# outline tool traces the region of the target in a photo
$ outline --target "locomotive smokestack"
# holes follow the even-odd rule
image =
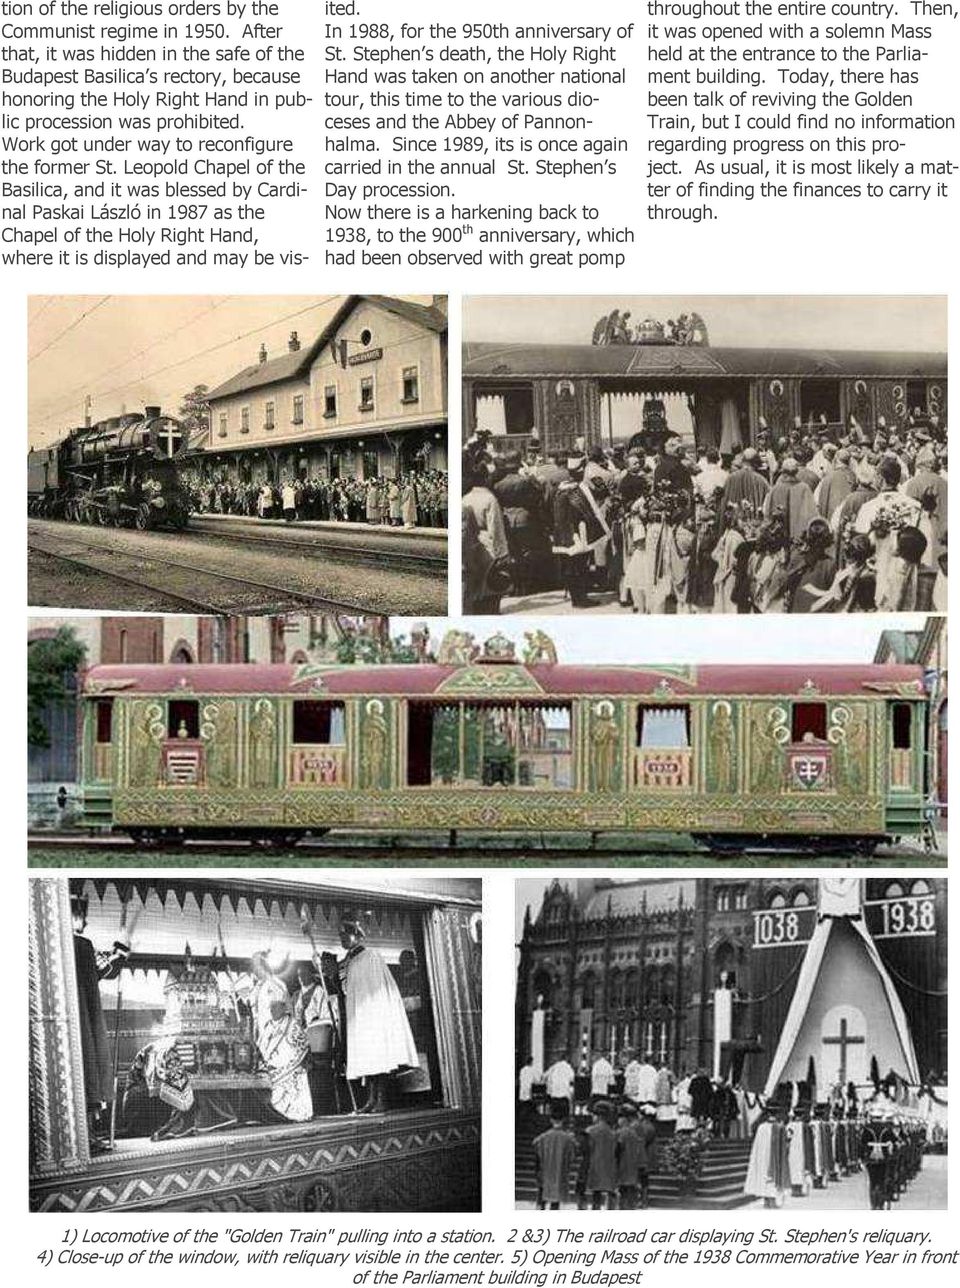
[[[267,351],[265,345],[262,344],[259,351],[259,362],[261,365],[267,362]]]
[[[161,406],[145,406],[145,419],[149,420],[159,418],[161,414]]]
[[[297,331],[291,331],[288,343],[288,349],[290,353],[298,352],[301,347]]]

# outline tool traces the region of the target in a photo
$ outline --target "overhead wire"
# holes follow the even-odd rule
[[[183,358],[150,371],[141,374],[108,389],[97,391],[97,397],[103,398],[127,388],[132,385],[177,368],[187,363],[259,333],[281,323],[303,315],[337,299],[340,296],[334,295],[317,301],[306,307],[234,336],[200,351],[192,353]],[[52,412],[42,419],[38,424],[45,425],[56,419],[60,412]]]
[[[86,310],[53,337],[50,341],[34,354],[28,357],[28,363],[32,362],[45,353],[56,344],[66,335],[109,300],[112,296],[106,295],[101,297],[96,303]]]

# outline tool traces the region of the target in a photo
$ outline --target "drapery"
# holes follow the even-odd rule
[[[848,926],[858,937],[881,981],[903,1057],[907,1080],[914,1085],[919,1084],[919,1071],[912,1039],[904,1008],[874,943],[860,919],[827,917],[820,920],[808,945],[798,978],[796,987],[767,1079],[763,1095],[771,1096],[779,1083],[799,1037],[820,973],[831,936],[842,925]]]

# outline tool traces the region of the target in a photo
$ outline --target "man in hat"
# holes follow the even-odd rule
[[[87,925],[88,897],[73,893],[71,900],[75,968],[76,974],[84,1084],[91,1153],[103,1153],[110,1149],[110,1113],[115,1096],[113,1052],[108,1038],[99,987],[100,981],[117,978],[130,953],[130,944],[116,940],[109,951],[98,951],[84,933]]]
[[[607,1099],[596,1100],[593,1106],[593,1124],[586,1130],[587,1164],[586,1191],[591,1194],[592,1209],[599,1210],[605,1206],[611,1209],[615,1208],[618,1188],[616,1151],[617,1145],[617,1135],[612,1125],[615,1115],[614,1107]]]
[[[642,1146],[637,1131],[637,1107],[628,1100],[622,1103],[619,1110],[616,1151],[618,1191],[618,1201],[620,1210],[634,1210],[637,1205],[640,1157]]]
[[[538,1188],[538,1209],[558,1210],[569,1199],[569,1176],[577,1154],[576,1142],[572,1133],[566,1127],[567,1113],[560,1102],[553,1102],[550,1113],[551,1127],[536,1137],[533,1142]]]
[[[347,955],[339,962],[346,1005],[347,1080],[365,1079],[369,1096],[359,1113],[384,1113],[387,1107],[386,1093],[390,1074],[419,1067],[417,1049],[399,988],[383,957],[365,943],[366,934],[358,918],[346,917],[340,922],[340,941]]]

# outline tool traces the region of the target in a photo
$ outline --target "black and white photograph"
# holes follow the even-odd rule
[[[462,384],[463,403],[462,604],[466,613],[810,614],[947,610],[947,413],[946,298],[941,296],[716,296],[710,297],[474,296],[464,300]]]
[[[516,880],[516,1207],[555,1210],[783,1208],[796,1214],[837,1210],[918,1211],[947,1208],[947,881],[913,874],[857,875],[629,879],[565,875]]]
[[[480,1202],[481,996],[482,910],[480,881],[443,876],[427,879],[389,873],[377,878],[229,878],[158,873],[144,878],[37,876],[29,881],[30,1210],[46,1213],[144,1211],[215,1212],[446,1212],[479,1210]]]
[[[304,612],[380,613],[444,612],[447,604],[447,301],[445,296],[120,296],[36,296],[28,323],[28,598],[32,606],[177,613]]]

